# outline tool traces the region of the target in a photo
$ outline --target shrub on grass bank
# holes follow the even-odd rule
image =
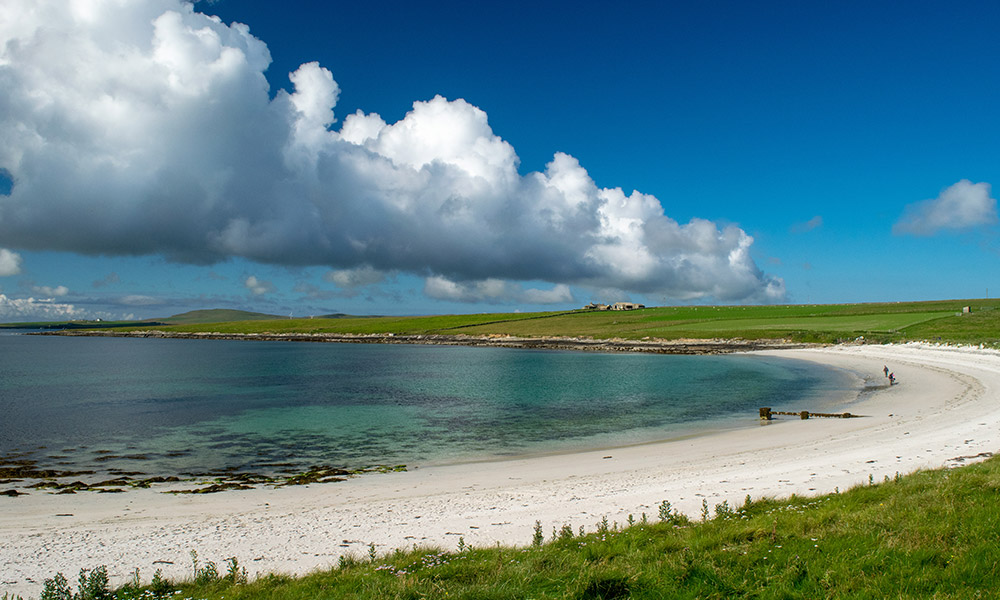
[[[46,580],[43,584],[43,590],[39,600],[113,600],[117,595],[110,590],[106,566],[101,566],[91,570],[80,569],[78,592],[74,594],[65,576],[61,573],[57,573],[54,578]]]

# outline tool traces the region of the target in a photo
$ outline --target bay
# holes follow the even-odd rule
[[[264,473],[296,472],[317,464],[350,468],[398,464],[414,466],[619,446],[674,438],[722,428],[757,426],[757,408],[824,410],[851,390],[855,380],[845,373],[805,362],[754,355],[689,356],[587,353],[559,351],[442,346],[97,338],[0,335],[0,455],[32,460],[47,468],[140,472],[151,475],[186,474],[230,470]]]

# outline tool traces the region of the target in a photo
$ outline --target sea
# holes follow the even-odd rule
[[[352,469],[381,465],[414,467],[616,447],[684,437],[724,429],[759,426],[758,407],[818,411],[833,410],[854,392],[858,382],[851,374],[807,362],[748,354],[697,356],[603,353],[453,346],[39,336],[0,333],[0,462],[31,461],[38,468],[155,475],[186,475],[236,471],[269,474],[299,472],[318,465]]]

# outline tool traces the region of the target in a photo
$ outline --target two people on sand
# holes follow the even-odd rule
[[[894,373],[890,372],[887,366],[884,366],[883,369],[885,375],[889,380],[890,386],[894,384]]]

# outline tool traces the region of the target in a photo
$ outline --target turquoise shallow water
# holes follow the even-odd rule
[[[583,353],[469,347],[91,338],[0,335],[0,455],[20,455],[39,461],[39,466],[135,471],[149,474],[202,473],[224,469],[261,472],[294,471],[313,465],[357,467],[379,464],[421,465],[644,443],[722,427],[756,426],[758,407],[825,409],[828,398],[849,391],[853,383],[847,374],[808,363],[750,355],[694,356]]]

